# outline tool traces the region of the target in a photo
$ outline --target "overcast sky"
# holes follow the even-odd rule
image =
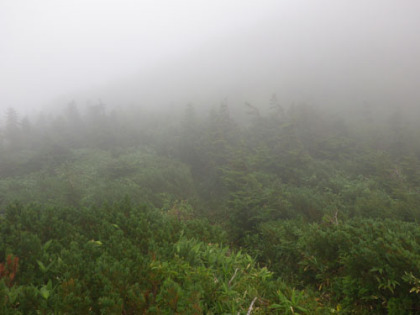
[[[0,0],[0,109],[3,113],[7,107],[25,109],[45,106],[58,99],[67,100],[80,93],[92,98],[125,95],[124,102],[129,102],[128,98],[143,98],[142,102],[157,101],[203,102],[207,99],[227,97],[253,101],[266,94],[277,93],[288,101],[325,102],[380,102],[385,101],[407,103],[415,107],[420,101],[420,0],[342,0],[306,0],[211,0]]]

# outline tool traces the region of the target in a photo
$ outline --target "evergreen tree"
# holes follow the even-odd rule
[[[6,147],[11,151],[16,151],[21,148],[22,144],[22,137],[21,128],[17,111],[13,108],[9,108],[6,113],[6,120],[4,134],[4,139]]]

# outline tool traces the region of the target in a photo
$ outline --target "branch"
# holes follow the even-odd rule
[[[248,315],[250,315],[252,311],[253,307],[254,304],[257,299],[257,297],[255,297],[252,301],[252,302],[249,307],[247,314]]]
[[[230,280],[229,279],[228,285],[230,288],[231,284],[231,283],[235,277],[237,273],[238,269],[239,268],[236,268],[234,273]]]

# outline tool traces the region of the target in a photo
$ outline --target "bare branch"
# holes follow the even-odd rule
[[[252,311],[253,307],[254,304],[257,299],[257,297],[255,297],[250,305],[248,309],[247,315],[250,315]]]
[[[230,288],[231,284],[231,283],[236,276],[238,269],[239,268],[236,268],[234,273],[230,280],[229,280],[228,285]]]

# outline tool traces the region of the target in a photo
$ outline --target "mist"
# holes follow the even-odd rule
[[[0,314],[420,314],[420,1],[411,0],[317,0],[214,0],[0,0]]]
[[[150,108],[182,107],[189,103],[206,107],[215,106],[225,99],[233,106],[242,106],[244,102],[265,105],[273,93],[285,104],[306,103],[345,109],[366,104],[375,107],[395,106],[414,109],[419,107],[420,93],[417,86],[420,81],[420,22],[418,18],[420,6],[416,1],[346,1],[338,3],[331,1],[244,1],[61,1],[3,1],[0,5],[0,110],[3,114],[7,108],[12,107],[27,113],[46,108],[60,107],[74,99],[83,104],[91,100],[101,99],[110,106],[135,105]]]

